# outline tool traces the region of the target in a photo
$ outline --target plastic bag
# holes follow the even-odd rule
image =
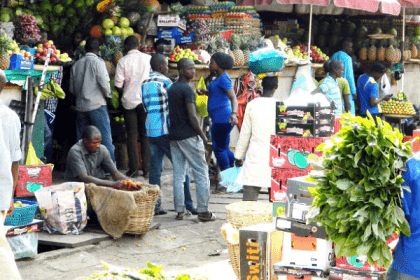
[[[52,232],[57,231],[63,234],[80,234],[80,231],[87,225],[87,203],[85,193],[85,187],[84,183],[74,182],[70,182],[41,189],[34,193],[39,204],[40,211],[44,218],[47,229]]]
[[[16,235],[8,237],[7,239],[14,254],[14,258],[17,259],[25,258],[30,257],[34,257],[37,255],[38,249],[38,233],[36,232],[30,232],[19,235]]]
[[[242,168],[243,167],[233,167],[220,172],[220,173],[222,181],[219,183],[223,186],[227,188],[227,192],[230,192],[235,193],[240,191],[243,187],[242,185],[236,183],[237,178]]]
[[[295,97],[298,99],[305,101],[307,104],[307,101],[301,98],[302,93],[303,94],[309,94],[314,90],[316,89],[316,86],[312,78],[311,67],[312,66],[307,65],[298,67],[295,77],[295,81],[293,83],[290,93],[290,97]],[[299,105],[297,104],[292,104],[295,105]]]
[[[208,96],[206,95],[198,95],[196,92],[196,107],[198,112],[200,116],[204,118],[208,116],[207,106],[208,100]],[[204,89],[202,90],[207,90],[207,88],[203,77],[201,77],[196,87],[197,90]]]
[[[255,51],[250,54],[250,62],[256,62],[265,59],[282,58],[286,61],[287,57],[285,53],[281,51],[277,50],[273,48],[263,48],[256,51]]]
[[[44,165],[44,164],[37,156],[33,146],[32,142],[29,142],[28,147],[28,152],[27,157],[25,163],[25,165]]]

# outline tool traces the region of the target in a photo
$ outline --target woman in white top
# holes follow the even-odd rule
[[[262,80],[263,93],[260,98],[256,98],[249,103],[246,108],[243,124],[235,152],[235,166],[244,166],[238,176],[237,183],[243,185],[243,201],[256,201],[261,187],[265,187],[269,188],[271,184],[271,169],[269,165],[270,136],[275,134],[276,108],[276,100],[272,97],[278,87],[278,76],[266,77]],[[244,163],[242,160],[245,158]]]

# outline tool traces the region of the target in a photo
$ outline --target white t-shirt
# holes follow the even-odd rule
[[[13,188],[13,178],[11,170],[13,161],[14,162],[21,160],[20,139],[21,123],[17,114],[0,101],[0,211],[9,211]]]

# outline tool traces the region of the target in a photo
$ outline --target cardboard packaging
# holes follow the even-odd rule
[[[314,198],[310,193],[308,188],[314,187],[318,184],[305,180],[309,177],[306,176],[302,177],[297,177],[288,179],[287,195],[286,212],[286,217],[302,221],[306,221],[306,216],[313,202]]]
[[[264,224],[259,224],[243,228],[240,229],[239,234],[240,260],[240,266],[241,280],[250,280],[265,279],[270,280],[274,278],[273,264],[282,260],[283,231],[276,231],[273,223],[266,223]]]
[[[158,15],[157,22],[157,27],[176,28],[178,28],[182,30],[186,30],[186,24],[185,20],[181,20],[179,16],[180,15]]]
[[[285,203],[287,199],[287,192],[288,180],[291,178],[300,177],[308,175],[309,171],[290,170],[284,169],[272,169],[271,176],[270,202],[271,201],[283,202]]]
[[[274,264],[274,268],[275,276],[276,274],[278,276],[278,280],[327,280],[328,271],[316,270],[310,269],[305,269],[298,267],[292,266],[286,267],[282,267],[275,265]]]
[[[288,106],[283,102],[279,101],[276,105],[276,117],[289,120],[310,121],[317,121],[322,119],[327,120],[334,120],[334,112],[331,106],[321,106],[320,104],[310,103],[306,106]]]
[[[282,261],[275,264],[276,267],[295,266],[307,269],[311,269],[326,270],[335,264],[335,258],[332,240],[328,240],[314,237],[300,237],[293,233],[289,232],[284,232],[283,241],[283,249],[282,251],[283,257]]]
[[[24,165],[20,165],[18,171],[18,177],[16,189],[16,197],[34,196],[34,192],[42,188],[48,187],[52,185],[52,170],[50,165],[40,165],[34,166]]]
[[[330,270],[329,280],[385,280],[386,276],[386,271],[380,272],[359,271],[353,270],[341,269],[343,268],[332,267]]]
[[[269,164],[271,168],[292,169],[303,171],[309,171],[313,169],[308,163],[307,159],[310,154],[321,155],[316,149],[319,145],[329,139],[329,137],[313,138],[306,138],[290,136],[284,136],[272,135],[270,139],[270,160]]]
[[[327,237],[326,231],[324,227],[319,224],[315,222],[312,222],[308,224],[293,219],[289,219],[285,217],[276,217],[276,229],[287,232],[292,233],[299,237],[313,237],[317,238],[326,239]]]
[[[322,137],[329,136],[334,134],[334,121],[324,122],[319,122],[321,123],[313,122],[301,123],[283,119],[279,118],[276,122],[276,134],[282,136],[312,137]]]
[[[273,204],[273,217],[275,222],[277,220],[274,218],[284,216],[286,215],[286,202],[280,202],[274,201]]]

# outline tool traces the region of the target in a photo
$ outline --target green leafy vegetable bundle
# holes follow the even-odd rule
[[[315,170],[309,175],[318,182],[317,187],[310,190],[314,198],[312,212],[319,213],[314,219],[325,226],[328,236],[335,242],[335,250],[337,257],[343,256],[350,257],[357,255],[367,255],[370,265],[376,262],[379,267],[388,267],[393,258],[385,240],[398,231],[410,237],[410,228],[402,209],[400,196],[403,182],[401,172],[405,167],[405,163],[412,155],[411,143],[402,143],[403,136],[397,129],[393,129],[388,123],[383,123],[378,117],[377,124],[370,114],[368,119],[343,115],[343,128],[331,138],[331,142],[321,144],[317,149],[323,151],[323,157],[310,156],[310,160]]]

